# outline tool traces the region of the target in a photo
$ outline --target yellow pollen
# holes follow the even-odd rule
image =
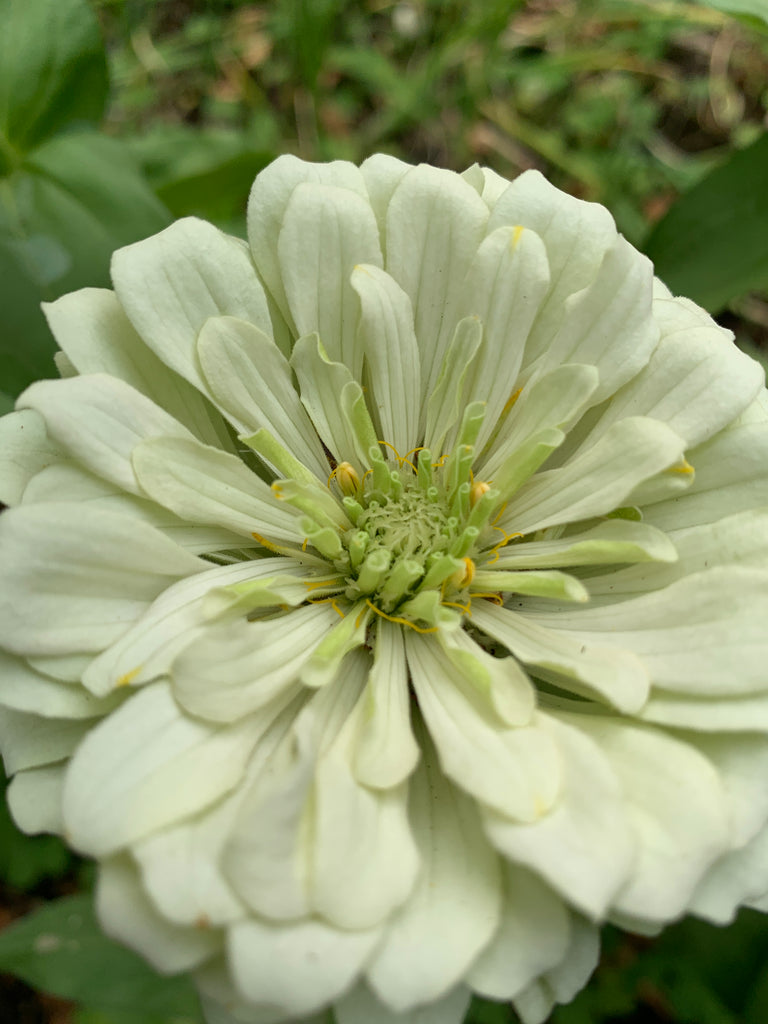
[[[116,686],[128,686],[136,676],[140,673],[142,666],[140,665],[119,677]]]
[[[473,483],[470,491],[469,498],[470,507],[474,507],[483,495],[490,490],[490,484],[484,481],[477,480]]]
[[[463,589],[471,585],[475,575],[475,562],[469,557],[462,558],[463,568],[456,571],[450,578],[450,583],[457,589]]]
[[[673,472],[686,475],[693,474],[694,472],[694,467],[683,457],[680,463],[670,467],[669,472]]]
[[[514,405],[522,391],[522,386],[512,393],[508,399],[502,411],[501,416],[502,420],[507,415]]]
[[[330,486],[331,479],[335,479],[342,493],[348,496],[352,496],[358,492],[360,487],[360,479],[357,472],[350,462],[345,461],[340,463],[333,471],[328,482]]]

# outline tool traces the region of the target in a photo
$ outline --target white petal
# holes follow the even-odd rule
[[[482,343],[482,324],[477,317],[468,317],[459,321],[444,355],[436,383],[425,400],[427,412],[424,430],[425,446],[435,453],[441,452],[445,438],[449,431],[460,423],[464,409],[462,402],[464,383]]]
[[[156,683],[141,690],[88,735],[70,764],[64,795],[64,817],[72,845],[100,857],[200,811],[233,788],[241,779],[248,756],[257,740],[260,723],[250,719],[231,727],[213,728],[183,715],[178,708],[167,683]]]
[[[607,252],[593,281],[582,291],[567,300],[567,316],[543,358],[543,365],[551,367],[566,363],[580,363],[596,366],[601,380],[593,397],[593,403],[601,402],[629,380],[646,364],[659,339],[659,328],[652,316],[651,304],[653,272],[652,264],[620,235]]]
[[[623,649],[640,656],[653,684],[669,691],[714,696],[748,694],[766,689],[765,665],[768,654],[768,637],[765,630],[765,609],[768,602],[768,580],[764,571],[739,567],[715,567],[676,581],[664,589],[599,607],[583,607],[577,612],[531,612],[526,616],[531,623],[587,644]]]
[[[142,888],[137,869],[127,857],[116,857],[100,863],[96,891],[96,909],[102,927],[108,935],[138,952],[159,972],[175,973],[193,968],[214,954],[221,941],[215,934],[201,930],[180,927],[165,920],[151,905]]]
[[[55,719],[11,710],[0,706],[0,745],[6,772],[10,775],[24,769],[51,764],[71,756],[83,737],[87,734],[92,723],[76,719]]]
[[[443,997],[462,979],[468,968],[493,935],[498,925],[501,900],[501,882],[497,858],[483,836],[474,806],[442,776],[431,752],[426,753],[411,783],[411,816],[413,829],[423,865],[413,894],[388,927],[382,944],[367,972],[368,981],[379,999],[395,1011],[402,1012]]]
[[[221,854],[237,805],[236,798],[227,800],[185,824],[165,830],[134,845],[133,852],[141,871],[143,886],[160,913],[175,924],[201,928],[226,924],[246,915],[245,907],[236,896],[220,867]]]
[[[98,717],[112,709],[117,702],[114,698],[104,701],[98,699],[78,685],[61,681],[42,674],[23,660],[0,651],[0,704],[13,710],[31,713],[48,718],[68,718],[77,719]]]
[[[530,533],[545,527],[606,514],[621,506],[639,483],[679,462],[683,455],[683,442],[672,430],[657,421],[636,417],[620,421],[592,446],[566,463],[563,467],[538,473],[525,484],[510,501],[498,525],[510,532]]]
[[[322,479],[328,474],[328,463],[311,422],[302,406],[293,384],[290,366],[271,338],[252,325],[232,317],[219,317],[208,320],[201,329],[197,344],[197,352],[206,383],[219,407],[242,435],[251,435],[261,428],[267,428],[278,441]]]
[[[505,891],[501,922],[497,933],[470,970],[468,980],[474,990],[491,999],[511,999],[544,973],[558,964],[565,957],[571,938],[571,916],[561,899],[533,873],[522,867],[507,863],[504,870]]]
[[[361,710],[359,703],[342,727],[336,740],[315,766],[311,833],[312,837],[311,902],[316,913],[339,927],[353,929],[369,928],[381,922],[406,900],[413,888],[419,865],[419,858],[410,830],[407,813],[407,788],[404,784],[382,791],[373,791],[355,780],[350,763]]]
[[[338,930],[318,920],[310,920],[284,925],[272,924],[254,918],[233,926],[228,933],[228,957],[236,986],[247,1000],[281,1009],[292,1017],[310,1013],[342,995],[353,983],[379,940],[379,931],[346,931]]]
[[[764,385],[764,372],[760,365],[737,348],[730,332],[719,327],[704,311],[683,299],[665,299],[654,302],[653,314],[662,331],[662,337],[645,368],[611,400],[596,429],[600,433],[616,420],[626,416],[643,415],[666,422],[691,447],[703,443],[737,417],[755,397]]]
[[[92,510],[74,504],[50,504],[9,509],[0,518],[0,554],[5,574],[5,591],[0,603],[0,639],[8,650],[24,654],[63,654],[98,651],[117,639],[163,589],[178,578],[200,572],[206,565],[145,524],[130,517]]]
[[[602,917],[614,896],[630,874],[634,854],[633,837],[624,806],[624,799],[617,778],[598,746],[553,714],[542,714],[542,721],[556,740],[563,763],[563,787],[557,804],[550,814],[532,824],[517,824],[495,813],[484,813],[484,825],[489,838],[505,856],[539,874],[572,905],[596,918]]]
[[[150,400],[129,385],[104,373],[57,381],[41,381],[32,385],[19,398],[20,407],[37,409],[44,417],[50,436],[94,473],[134,494],[140,494],[130,460],[131,452],[139,442],[148,438],[192,439],[192,435],[179,423]]]
[[[61,457],[58,447],[48,438],[43,417],[36,410],[26,409],[0,417],[0,500],[8,505],[18,504],[29,481],[40,471],[57,461]]]
[[[650,683],[648,669],[635,653],[604,642],[604,635],[599,638],[583,633],[567,632],[554,623],[550,625],[541,615],[534,618],[532,614],[520,614],[507,608],[496,608],[485,602],[476,601],[472,611],[475,625],[505,645],[510,652],[524,664],[535,666],[541,675],[555,677],[559,685],[582,695],[593,696],[597,693],[620,711],[636,712],[643,706],[648,696]]]
[[[258,175],[251,190],[248,205],[248,239],[259,274],[295,336],[296,331],[291,319],[282,282],[282,275],[277,256],[278,238],[288,202],[296,187],[303,182],[313,182],[347,189],[363,197],[367,195],[362,173],[353,163],[338,161],[321,164],[308,163],[290,155],[283,155],[274,161]]]
[[[370,202],[376,217],[382,241],[382,249],[384,249],[387,212],[392,196],[403,176],[412,169],[412,165],[386,154],[377,153],[367,158],[359,167],[366,186]]]
[[[555,188],[537,171],[527,171],[519,176],[503,193],[495,204],[488,226],[489,232],[503,225],[521,225],[536,232],[545,243],[551,274],[551,288],[526,346],[525,365],[530,364],[547,348],[566,315],[566,298],[587,286],[595,277],[605,254],[617,237],[615,225],[608,211],[600,205],[576,199]]]
[[[673,693],[654,688],[647,703],[637,715],[652,723],[707,732],[748,732],[754,730],[768,731],[768,692],[740,697],[730,695],[720,698],[699,698],[693,695]]]
[[[413,305],[416,336],[421,349],[422,370],[421,381],[423,398],[430,395],[436,384],[442,363],[459,316],[450,314],[449,310],[463,282],[474,254],[483,236],[488,215],[487,208],[474,189],[454,173],[422,165],[407,171],[397,186],[388,207],[386,227],[386,269],[408,295]]]
[[[43,304],[43,310],[56,340],[81,375],[103,373],[118,378],[149,398],[206,443],[229,444],[226,429],[220,417],[197,390],[165,365],[144,343],[130,322],[113,292],[105,289],[85,288],[63,296],[52,303]]]
[[[704,873],[719,855],[727,849],[729,825],[725,790],[712,764],[691,746],[648,726],[637,726],[599,716],[567,715],[563,719],[590,737],[600,748],[620,780],[635,834],[637,857],[630,879],[612,902],[619,912],[650,921],[669,921],[681,914]]]
[[[296,540],[299,534],[295,516],[277,503],[270,488],[237,457],[213,447],[203,445],[192,439],[175,439],[157,438],[137,445],[133,452],[132,465],[142,490],[154,500],[189,522],[216,525],[253,539],[255,533],[264,534],[271,540]]]
[[[728,924],[732,922],[740,906],[748,903],[764,910],[760,903],[768,889],[768,827],[764,827],[744,847],[727,853],[717,861],[704,876],[689,902],[688,909],[693,913],[717,924]]]
[[[402,629],[381,619],[377,622],[373,665],[361,700],[364,704],[364,712],[356,740],[356,748],[353,755],[353,769],[358,781],[374,788],[387,788],[400,784],[411,774],[419,759],[419,749],[411,729],[408,675]]]
[[[62,797],[66,765],[51,765],[20,771],[13,779],[8,786],[6,794],[9,809],[17,827],[28,834],[43,832],[58,833],[63,832],[62,805]]]
[[[317,332],[331,360],[341,362],[348,367],[355,379],[361,380],[363,352],[355,342],[359,304],[349,281],[353,268],[358,264],[382,265],[378,230],[373,212],[368,202],[348,189],[316,184],[301,184],[296,187],[287,204],[278,241],[278,257],[283,285],[293,321],[300,336]]]
[[[338,620],[330,605],[317,603],[294,609],[273,619],[250,622],[245,619],[208,628],[181,653],[172,666],[174,693],[181,704],[193,714],[215,721],[232,722],[262,707],[297,684],[302,670],[320,642]]]
[[[737,424],[723,431],[709,441],[686,453],[686,457],[695,470],[695,477],[685,493],[657,503],[644,505],[644,520],[663,530],[667,530],[713,522],[738,510],[754,509],[768,505],[768,430],[763,422],[750,421]]]
[[[476,443],[478,450],[482,449],[515,387],[530,328],[549,285],[549,270],[544,244],[535,233],[519,228],[504,227],[498,229],[484,239],[475,255],[457,301],[459,318],[475,315],[483,322],[483,344],[468,375],[464,400],[487,402],[486,417]]]
[[[535,821],[547,812],[555,802],[560,785],[560,766],[555,745],[549,736],[534,725],[510,728],[492,718],[487,698],[474,689],[459,665],[452,661],[432,637],[407,636],[406,647],[412,682],[418,698],[420,709],[437,749],[442,770],[456,785],[499,812],[520,821]]]
[[[155,236],[121,249],[113,254],[111,272],[118,299],[141,338],[163,362],[201,391],[206,391],[195,359],[195,344],[199,330],[208,318],[223,315],[234,316],[252,323],[269,335],[271,326],[265,294],[251,261],[247,247],[239,240],[226,235],[209,223],[193,218],[183,218]]]
[[[529,989],[515,998],[514,1006],[523,1024],[542,1024],[549,1017],[552,1007],[557,1003],[569,1003],[586,984],[597,965],[599,956],[599,933],[595,925],[576,916],[573,920],[570,946],[564,960]]]
[[[420,375],[419,352],[413,325],[413,313],[410,299],[391,277],[376,266],[360,265],[355,267],[351,277],[351,285],[358,295],[361,309],[358,330],[358,344],[365,356],[371,393],[370,405],[382,429],[381,438],[386,440],[405,457],[418,443],[418,424],[420,400]]]
[[[458,986],[438,1000],[402,1013],[394,1012],[379,1001],[366,985],[360,984],[334,1006],[334,1014],[337,1024],[462,1024],[471,999],[471,993],[464,985]]]
[[[83,676],[83,682],[94,694],[103,695],[122,685],[140,685],[168,673],[177,655],[210,626],[210,616],[204,610],[206,597],[215,589],[249,581],[266,580],[278,573],[291,573],[301,569],[293,561],[281,558],[269,558],[250,562],[242,562],[209,569],[174,584],[164,591],[141,618],[115,643],[89,665]]]

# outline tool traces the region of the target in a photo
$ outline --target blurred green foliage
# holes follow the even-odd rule
[[[52,342],[39,303],[81,286],[107,284],[112,250],[162,228],[173,217],[195,213],[243,235],[246,198],[254,175],[275,156],[288,150],[308,159],[361,159],[376,149],[461,170],[476,160],[509,177],[535,166],[572,193],[609,205],[624,233],[654,258],[662,278],[724,318],[763,361],[768,344],[768,120],[768,27],[765,0],[391,0],[160,0],[0,0],[0,370],[0,413],[33,378],[55,374]],[[198,1024],[199,1010],[187,981],[163,979],[100,933],[93,916],[89,870],[54,837],[23,837],[2,807],[0,816],[0,969],[73,1004],[63,1011],[71,1024]],[[604,957],[592,983],[570,1006],[555,1010],[551,1024],[764,1024],[768,1019],[768,925],[748,910],[728,930],[686,920],[653,942],[606,929]],[[474,1000],[471,1024],[511,1024],[515,1016],[507,1006]],[[0,1004],[1,1020],[15,1012]]]

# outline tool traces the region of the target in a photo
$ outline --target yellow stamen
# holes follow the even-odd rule
[[[406,626],[421,634],[433,633],[438,631],[438,627],[420,627],[405,618],[389,615],[378,608],[366,597],[366,603],[372,611],[388,621]]]
[[[143,666],[140,665],[119,677],[116,684],[118,687],[130,685],[132,681],[140,672]]]
[[[473,508],[484,494],[490,490],[490,484],[484,481],[473,481],[470,491],[469,499],[470,507]]]

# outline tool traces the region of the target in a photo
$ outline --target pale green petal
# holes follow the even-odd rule
[[[419,354],[413,323],[413,313],[410,299],[390,276],[375,266],[359,265],[352,272],[351,283],[360,300],[360,316],[357,342],[365,357],[370,394],[369,402],[375,418],[382,427],[381,439],[388,441],[403,457],[416,447],[419,440],[420,373]]]
[[[392,1011],[376,998],[367,986],[360,984],[341,1000],[334,1005],[334,1014],[337,1024],[459,1024],[463,1021],[471,999],[471,991],[462,985],[458,986],[438,1000],[402,1013]]]
[[[300,674],[318,645],[338,619],[330,604],[311,604],[271,619],[250,622],[243,618],[228,624],[212,625],[188,645],[173,663],[171,671],[174,693],[181,704],[193,714],[214,721],[235,722],[244,715],[261,708],[299,682]]]
[[[199,929],[184,928],[169,922],[153,908],[142,887],[138,871],[126,855],[100,862],[95,894],[97,915],[106,934],[138,952],[158,971],[164,973],[175,973],[191,969],[214,954],[222,942],[216,933]]]
[[[139,691],[118,710],[89,732],[70,764],[64,794],[64,819],[71,842],[78,850],[102,857],[200,811],[223,796],[240,782],[249,755],[258,738],[260,723],[252,718],[224,728],[212,727],[184,715],[177,706],[168,683],[156,683]]]
[[[571,534],[560,539],[533,541],[502,548],[498,559],[492,563],[492,569],[513,570],[607,564],[614,565],[631,562],[675,562],[677,555],[675,545],[666,534],[644,523],[617,519],[609,519],[581,533]],[[591,577],[588,583],[591,591],[594,584]],[[612,573],[605,576],[612,580],[616,574]]]
[[[680,438],[666,426],[656,421],[639,417],[621,420],[590,448],[560,468],[539,473],[520,489],[509,503],[498,525],[508,532],[530,533],[542,528],[605,514],[624,504],[632,489],[640,482],[680,461],[683,454],[683,444]]]
[[[508,859],[537,873],[570,904],[592,917],[603,917],[616,894],[631,875],[635,855],[634,839],[619,782],[606,757],[595,743],[555,715],[541,714],[542,726],[548,729],[555,740],[563,763],[563,786],[556,806],[551,813],[532,824],[519,824],[493,812],[484,812],[484,827],[492,843]]]
[[[402,628],[383,619],[377,621],[374,651],[374,662],[362,697],[363,711],[352,757],[353,769],[358,781],[374,788],[387,788],[399,785],[411,774],[419,758],[419,749],[411,729],[409,683]]]
[[[483,401],[487,403],[486,418],[478,436],[477,445],[479,451],[488,439],[510,396],[515,390],[528,333],[549,286],[549,269],[544,245],[535,233],[519,228],[504,227],[497,230],[483,240],[475,255],[457,300],[457,317],[477,316],[483,324],[483,343],[468,375],[464,395],[464,402]]]
[[[140,441],[150,438],[194,439],[188,430],[149,399],[117,378],[104,374],[94,374],[60,381],[41,381],[34,384],[21,395],[18,401],[20,407],[36,409],[44,416],[48,432],[54,441],[80,461],[90,471],[134,494],[140,494],[130,460],[132,451]]]
[[[536,821],[554,805],[561,783],[560,766],[556,748],[549,735],[533,725],[511,729],[494,720],[489,703],[466,679],[460,665],[450,659],[432,637],[406,636],[406,648],[412,681],[419,703],[419,707],[437,749],[442,770],[457,786],[499,812],[519,821]]]
[[[500,926],[496,934],[470,970],[468,980],[474,990],[488,998],[502,1000],[513,998],[545,972],[559,964],[567,952],[571,937],[571,916],[562,900],[534,873],[515,864],[507,863],[504,868],[504,901]]]
[[[388,927],[381,946],[366,973],[369,982],[379,999],[398,1013],[444,997],[464,976],[468,968],[495,933],[501,914],[501,881],[498,860],[482,834],[475,806],[446,780],[437,767],[431,751],[426,753],[411,782],[411,818],[413,831],[421,857],[422,868],[413,894]]]
[[[112,257],[111,276],[119,301],[139,335],[164,363],[201,391],[206,391],[195,356],[195,345],[199,330],[208,318],[223,315],[233,316],[251,322],[269,335],[271,327],[266,297],[251,260],[247,246],[238,239],[226,235],[207,222],[185,217],[152,237],[118,250]]]
[[[201,330],[197,344],[197,353],[206,383],[218,406],[241,435],[251,435],[261,428],[267,428],[275,438],[322,479],[328,474],[328,463],[316,433],[300,401],[293,384],[290,366],[271,338],[252,325],[231,316],[208,319]]]
[[[648,696],[650,681],[648,669],[636,654],[618,644],[606,643],[604,635],[597,637],[584,631],[564,631],[559,624],[531,614],[520,614],[506,608],[497,608],[477,600],[472,609],[474,625],[505,645],[510,652],[524,664],[535,666],[546,679],[553,675],[559,685],[580,694],[593,697],[597,693],[620,711],[635,713],[643,706]]]
[[[287,509],[277,503],[270,488],[237,457],[190,439],[157,438],[137,445],[132,454],[132,465],[142,491],[158,503],[189,522],[220,526],[253,540],[263,536],[272,542],[282,540],[297,541],[301,536],[296,517]]]
[[[128,319],[114,292],[105,289],[85,288],[43,305],[43,310],[56,340],[80,374],[104,373],[120,379],[149,398],[206,443],[230,446],[226,428],[219,415],[197,390],[171,369],[145,344]]]
[[[575,364],[560,366],[536,376],[524,387],[506,415],[502,414],[487,455],[482,458],[476,474],[480,479],[492,480],[506,460],[513,456],[514,452],[532,438],[550,429],[567,430],[586,407],[598,384],[598,373],[594,367]],[[513,391],[509,398],[515,397]]]
[[[639,717],[652,723],[666,726],[691,729],[707,733],[749,732],[753,730],[768,731],[768,693],[764,692],[746,696],[700,697],[693,695],[668,692],[658,688],[654,688],[647,703],[639,713]]]
[[[590,737],[611,765],[620,782],[634,834],[636,858],[630,878],[611,903],[618,912],[651,921],[668,921],[682,913],[705,871],[729,845],[729,822],[726,794],[722,783],[711,762],[689,745],[649,726],[635,725],[601,716],[562,714],[561,718]]]
[[[278,239],[289,198],[300,183],[311,182],[344,188],[363,197],[367,194],[361,171],[353,164],[341,161],[318,164],[305,162],[292,155],[283,155],[274,161],[257,176],[252,188],[248,204],[248,237],[254,260],[260,276],[295,337],[297,333],[289,312],[277,256]]]
[[[62,808],[62,797],[66,768],[66,764],[56,764],[23,770],[17,773],[7,787],[6,796],[9,810],[17,827],[27,834],[33,834],[43,832],[58,834],[63,831]]]
[[[356,264],[382,265],[377,223],[369,203],[348,189],[316,184],[301,184],[294,190],[286,207],[278,241],[278,256],[282,282],[293,321],[300,336],[317,332],[331,360],[344,363],[357,381],[361,380],[363,353],[356,340],[359,305],[349,279]]]
[[[22,654],[64,654],[98,651],[115,641],[163,589],[179,578],[199,572],[208,566],[150,527],[132,517],[92,510],[76,504],[50,504],[9,509],[0,518],[0,557],[5,568],[5,592],[0,601],[0,640],[7,649]]]
[[[521,225],[536,232],[544,241],[551,272],[551,288],[534,326],[526,347],[525,364],[529,365],[548,347],[567,313],[566,300],[569,296],[584,289],[595,277],[606,253],[617,237],[615,225],[609,212],[599,204],[583,202],[553,187],[538,171],[525,171],[504,191],[495,204],[488,226],[489,232],[503,225]]]
[[[291,366],[298,380],[302,401],[320,438],[337,462],[347,461],[358,465],[369,465],[368,453],[359,451],[359,446],[352,425],[345,416],[339,401],[343,389],[354,381],[347,366],[329,359],[317,335],[309,335],[300,339],[295,345],[291,359]]]
[[[47,436],[44,417],[35,410],[26,409],[0,417],[0,501],[8,505],[18,505],[28,483],[38,472],[55,463],[62,457],[59,449]]]
[[[313,1012],[344,993],[353,983],[379,940],[380,930],[354,931],[339,930],[319,920],[311,919],[283,925],[253,918],[234,925],[228,932],[227,942],[228,959],[236,987],[247,1000],[280,1009],[293,1018]]]
[[[445,438],[449,431],[460,424],[464,410],[462,396],[466,377],[482,343],[482,324],[477,317],[468,317],[459,321],[439,369],[439,375],[426,403],[425,446],[436,454],[442,451]]]
[[[473,188],[453,173],[422,165],[408,171],[397,186],[388,207],[386,227],[386,270],[407,293],[413,304],[416,334],[421,350],[421,367],[422,402],[433,391],[459,316],[450,312],[484,232],[489,210]]]

